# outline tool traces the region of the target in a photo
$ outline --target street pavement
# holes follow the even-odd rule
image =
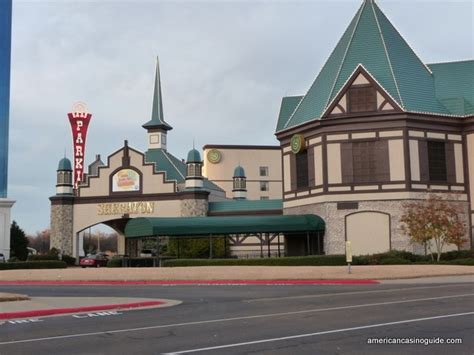
[[[472,354],[474,349],[474,284],[461,278],[454,282],[407,283],[368,285],[306,285],[188,286],[0,286],[0,292],[26,294],[32,297],[119,297],[178,300],[183,303],[171,307],[141,310],[94,312],[52,317],[0,321],[0,354],[149,354],[172,353],[221,354],[461,354]],[[462,341],[462,344],[444,344],[418,345],[368,344],[375,339],[387,342],[397,339],[421,342]]]

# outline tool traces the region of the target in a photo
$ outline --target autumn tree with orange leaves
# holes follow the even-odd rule
[[[401,228],[404,233],[408,235],[413,243],[419,243],[425,246],[434,261],[434,252],[437,252],[437,261],[439,261],[444,247],[448,244],[455,244],[458,248],[466,241],[465,234],[466,232],[465,225],[460,217],[463,212],[459,203],[453,201],[449,195],[450,201],[434,193],[430,193],[427,199],[404,204],[404,213],[401,218],[402,223]],[[432,244],[434,244],[436,250],[432,250]],[[454,197],[455,201],[458,198]]]

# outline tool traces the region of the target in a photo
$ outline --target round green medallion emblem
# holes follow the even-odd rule
[[[297,154],[305,149],[305,144],[304,137],[300,134],[296,134],[292,136],[291,141],[291,149],[294,154]]]
[[[207,157],[210,163],[211,162],[212,164],[216,164],[220,162],[222,156],[221,155],[220,151],[219,151],[216,149],[212,149],[207,153]]]

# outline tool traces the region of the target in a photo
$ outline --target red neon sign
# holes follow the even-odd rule
[[[74,160],[73,165],[74,175],[73,179],[74,183],[74,188],[77,188],[78,184],[82,181],[84,168],[85,156],[85,146],[88,127],[92,116],[91,114],[86,112],[85,104],[79,103],[73,106],[73,113],[68,113],[68,117],[71,125],[73,141],[73,150]]]

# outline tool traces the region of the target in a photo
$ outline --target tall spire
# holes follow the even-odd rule
[[[152,113],[151,120],[144,124],[142,127],[146,129],[162,129],[166,131],[173,129],[170,125],[165,122],[163,112],[163,107],[161,87],[160,73],[159,64],[159,58],[157,57],[156,69],[155,76],[155,84],[154,89],[153,100]]]

